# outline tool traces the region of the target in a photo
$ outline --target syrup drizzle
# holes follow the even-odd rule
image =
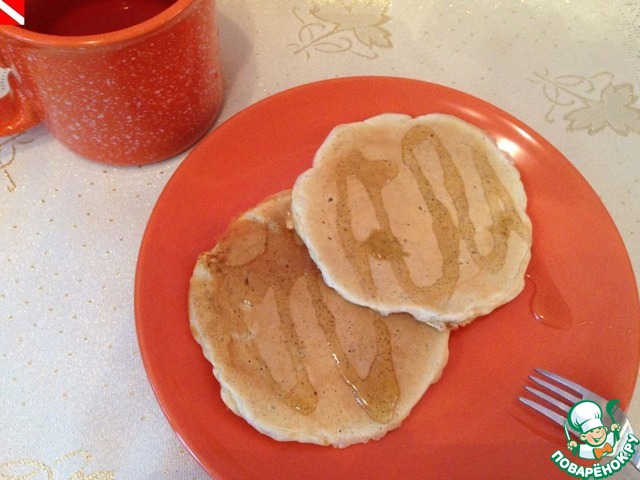
[[[537,256],[533,255],[525,278],[530,282],[533,288],[533,293],[530,302],[530,311],[533,318],[537,321],[544,325],[555,329],[564,330],[568,330],[573,326],[574,322],[573,316],[569,307],[561,292],[548,269]]]
[[[362,152],[355,150],[344,156],[336,166],[337,198],[333,199],[336,209],[338,233],[348,260],[356,272],[363,292],[376,292],[370,262],[371,258],[387,260],[403,290],[412,297],[426,303],[446,303],[452,295],[461,276],[461,244],[466,244],[472,260],[481,270],[496,274],[503,268],[507,257],[511,232],[528,243],[531,235],[530,229],[519,215],[514,201],[492,166],[486,152],[471,145],[471,158],[481,180],[481,185],[491,218],[489,233],[492,239],[492,245],[488,253],[481,254],[475,240],[476,228],[471,218],[464,180],[450,153],[437,133],[426,125],[420,124],[411,128],[402,139],[402,166],[388,160],[369,160]],[[402,243],[392,231],[389,215],[383,202],[382,189],[399,174],[400,168],[408,169],[433,220],[432,227],[442,259],[442,274],[429,285],[418,285],[411,277]],[[364,242],[357,239],[353,229],[354,212],[350,210],[348,179],[353,177],[364,187],[375,212],[375,216],[379,226]],[[436,154],[444,175],[444,185],[452,199],[455,216],[437,196],[431,180],[425,173],[414,151],[417,146],[424,142],[429,143]]]
[[[363,307],[361,313],[370,316],[375,335],[376,355],[366,376],[361,377],[346,353],[336,329],[336,319],[330,309],[331,296],[338,295],[327,287],[306,249],[295,233],[285,228],[285,219],[281,216],[268,226],[251,221],[240,220],[233,226],[235,243],[227,249],[224,241],[220,242],[217,252],[208,255],[209,269],[216,272],[221,280],[214,294],[230,320],[222,326],[230,343],[225,347],[239,370],[250,368],[261,377],[275,395],[299,413],[306,415],[314,411],[319,400],[316,388],[309,379],[305,346],[296,329],[292,308],[294,285],[302,278],[310,297],[316,321],[324,333],[331,357],[342,378],[352,391],[355,400],[376,422],[387,423],[391,420],[400,391],[392,356],[391,334],[387,325],[377,314]],[[262,304],[269,295],[274,301],[278,319],[273,324],[282,343],[282,350],[289,358],[292,367],[291,378],[284,382],[275,378],[259,348],[247,320],[247,311]],[[237,255],[238,250],[253,253]]]

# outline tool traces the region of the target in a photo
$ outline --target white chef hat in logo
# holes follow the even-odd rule
[[[568,419],[575,430],[579,430],[583,433],[586,433],[592,429],[604,426],[601,419],[602,417],[602,411],[598,404],[592,401],[584,400],[573,405],[568,413]]]

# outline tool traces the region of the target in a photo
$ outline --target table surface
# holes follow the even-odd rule
[[[149,385],[139,352],[134,321],[133,294],[137,254],[148,217],[162,189],[188,152],[167,161],[139,168],[116,168],[84,160],[61,146],[42,125],[24,133],[0,139],[0,474],[2,478],[104,479],[145,478],[203,479],[208,477],[170,427]],[[640,274],[640,80],[640,3],[632,1],[524,0],[518,2],[414,0],[410,1],[372,0],[348,9],[350,2],[323,0],[219,0],[217,5],[226,95],[216,126],[253,103],[288,88],[318,80],[355,75],[382,75],[415,78],[452,87],[492,103],[532,127],[562,152],[592,186],[609,211],[627,247],[636,277]],[[637,384],[628,413],[634,426],[640,427],[640,397]]]

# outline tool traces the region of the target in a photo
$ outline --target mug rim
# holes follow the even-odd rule
[[[31,31],[22,26],[0,26],[0,33],[30,44],[52,47],[97,47],[129,41],[139,38],[151,33],[178,16],[197,0],[176,0],[174,3],[153,17],[131,26],[121,29],[99,34],[71,36],[62,36]]]

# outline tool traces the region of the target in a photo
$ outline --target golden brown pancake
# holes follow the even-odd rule
[[[406,312],[438,328],[455,328],[513,299],[524,288],[524,274],[530,258],[531,224],[526,214],[526,196],[518,171],[509,159],[482,130],[455,117],[436,113],[414,118],[398,114],[384,114],[362,122],[340,125],[333,130],[317,152],[311,169],[300,176],[293,187],[292,214],[294,226],[322,273],[326,283],[351,302],[372,308],[385,315],[396,312]]]
[[[213,373],[220,383],[222,399],[234,413],[242,417],[259,431],[281,441],[299,441],[341,447],[382,437],[388,431],[399,426],[430,385],[439,378],[448,357],[448,332],[440,332],[406,314],[397,314],[384,317],[369,309],[351,304],[325,285],[306,248],[290,225],[290,190],[269,198],[233,222],[212,251],[200,254],[191,279],[189,295],[189,315],[192,332],[213,367]]]

